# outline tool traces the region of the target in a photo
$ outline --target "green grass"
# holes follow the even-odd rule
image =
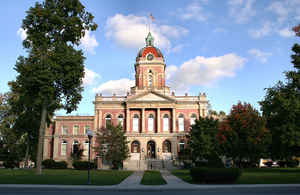
[[[145,171],[143,177],[141,181],[141,184],[146,185],[163,185],[168,183],[162,178],[162,177],[159,171]]]
[[[68,185],[86,185],[88,176],[87,171],[79,170],[66,169],[62,170],[48,169],[43,170],[42,175],[35,175],[35,170],[33,169],[24,170],[22,169],[15,170],[7,169],[0,169],[0,184],[45,184]],[[102,170],[91,170],[91,181],[92,185],[111,185],[118,184],[133,173],[130,171],[103,170]]]
[[[255,168],[251,169],[244,169],[241,177],[238,179],[237,184],[300,184],[300,169],[298,168]],[[194,183],[189,173],[189,170],[173,170],[172,173],[176,176],[189,183]]]

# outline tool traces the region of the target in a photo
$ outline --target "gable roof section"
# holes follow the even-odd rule
[[[156,101],[163,102],[176,102],[176,99],[173,98],[162,94],[154,91],[148,91],[132,97],[128,98],[127,102],[158,102]]]

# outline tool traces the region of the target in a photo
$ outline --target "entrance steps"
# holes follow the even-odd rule
[[[123,162],[123,169],[126,170],[161,170],[165,169],[169,170],[176,169],[178,168],[173,165],[173,161],[171,160],[164,160],[152,159],[149,159],[145,160],[127,160]]]

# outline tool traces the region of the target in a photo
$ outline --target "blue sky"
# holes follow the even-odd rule
[[[95,16],[95,21],[99,26],[96,32],[88,32],[80,47],[84,50],[86,73],[84,84],[83,99],[78,108],[79,109],[71,114],[94,114],[93,100],[96,92],[111,96],[113,92],[121,95],[126,93],[134,81],[134,65],[136,56],[139,49],[144,46],[144,39],[148,33],[149,12],[156,18],[150,27],[155,39],[154,43],[163,52],[167,66],[167,83],[179,95],[187,92],[191,95],[197,95],[201,92],[205,92],[214,110],[229,112],[232,105],[239,101],[247,101],[259,109],[258,101],[264,97],[265,93],[264,88],[273,86],[277,81],[284,79],[283,72],[292,69],[290,57],[292,45],[300,40],[290,29],[300,22],[300,0],[230,0],[226,1],[210,0],[192,0],[188,1],[160,0],[143,1],[139,0],[113,0],[109,1],[91,0],[81,0],[87,10]],[[16,73],[13,69],[18,56],[26,54],[22,46],[22,40],[27,35],[20,27],[29,7],[34,5],[34,1],[29,0],[23,1],[12,0],[1,2],[0,13],[0,22],[1,26],[0,37],[0,93],[9,91],[7,82],[15,79]],[[57,114],[64,114],[64,111],[58,111]]]

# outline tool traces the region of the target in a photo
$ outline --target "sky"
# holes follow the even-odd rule
[[[199,95],[199,93],[206,93],[213,110],[229,113],[232,106],[240,101],[252,104],[256,109],[260,109],[258,102],[265,97],[265,88],[274,86],[278,80],[284,80],[284,71],[293,70],[290,57],[292,44],[299,43],[300,39],[291,31],[292,27],[300,23],[300,0],[229,0],[225,1],[213,0],[153,0],[149,1],[133,0],[81,0],[87,11],[93,14],[98,27],[97,31],[87,32],[82,39],[79,48],[83,50],[86,58],[85,63],[85,77],[83,81],[84,90],[82,94],[83,98],[79,105],[77,110],[70,114],[75,115],[94,115],[94,109],[93,101],[96,93],[111,96],[114,92],[118,95],[125,95],[129,88],[134,85],[134,63],[139,49],[145,46],[145,38],[149,31],[149,14],[152,13],[154,20],[150,26],[150,30],[154,37],[154,45],[162,51],[167,66],[166,70],[167,84],[176,95],[187,93],[191,95]],[[37,1],[28,0],[24,1],[12,0],[1,2],[0,11],[0,22],[1,26],[0,35],[0,94],[9,91],[8,82],[14,80],[17,74],[14,68],[18,56],[27,54],[22,45],[22,41],[26,36],[26,32],[21,27],[22,21],[26,15],[26,11]],[[66,111],[58,110],[56,115],[64,115]]]

